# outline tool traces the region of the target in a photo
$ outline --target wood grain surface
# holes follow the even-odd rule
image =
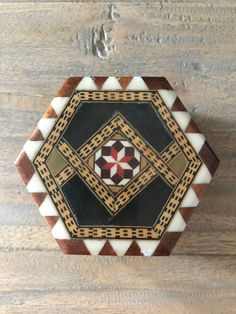
[[[0,5],[0,313],[189,313],[236,313],[236,103],[236,4],[234,0],[202,1],[158,1],[138,2],[128,1],[112,2],[96,1],[92,2],[48,1],[11,1],[1,0]],[[31,133],[53,95],[66,77],[74,75],[134,75],[165,76],[172,84],[220,159],[221,164],[209,188],[171,256],[166,258],[65,256],[60,252],[47,227],[34,206],[17,174],[13,163],[26,139]]]

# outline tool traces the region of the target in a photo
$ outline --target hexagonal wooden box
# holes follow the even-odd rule
[[[17,169],[39,209],[40,213],[45,219],[52,230],[52,234],[64,252],[70,254],[111,255],[137,255],[152,256],[169,254],[183,231],[193,210],[198,204],[200,196],[210,182],[219,162],[206,140],[165,78],[151,77],[71,77],[66,80],[49,106],[16,161]]]

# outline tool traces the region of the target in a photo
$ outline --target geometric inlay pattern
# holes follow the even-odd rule
[[[202,163],[200,159],[168,110],[157,92],[101,92],[80,92],[74,93],[64,111],[57,121],[52,132],[44,143],[33,162],[60,212],[65,223],[72,237],[87,238],[150,239],[160,239],[174,213],[177,209],[194,177]],[[96,153],[119,132],[145,160],[147,164],[146,168],[126,184],[123,189],[115,191],[97,173],[94,166],[91,166],[91,158],[96,159]],[[153,145],[141,134],[142,130],[135,130],[138,126],[134,120],[132,124],[127,120],[132,120],[129,111],[133,112],[133,106],[142,106],[142,111],[151,106],[159,117],[158,128],[162,130]],[[110,120],[99,126],[98,130],[89,137],[83,133],[82,124],[80,128],[81,136],[87,137],[87,141],[83,142],[77,136],[79,112],[90,110],[94,107],[99,112],[97,100],[103,101],[100,111],[100,116],[107,114],[106,103],[112,110]],[[60,188],[47,165],[48,153],[55,146],[61,155],[74,170],[75,174]],[[175,141],[179,145],[187,160],[186,169],[180,178],[163,158],[158,150],[162,138],[162,151],[167,150],[171,142]],[[156,204],[147,211],[147,217],[142,217],[141,213],[143,209],[140,204],[147,199],[145,206],[149,208],[151,198]],[[142,191],[142,201],[136,202]],[[161,188],[161,195],[155,194]],[[96,203],[92,195],[101,203]],[[125,103],[127,110],[122,109]],[[77,185],[78,192],[74,192]],[[90,215],[87,214],[88,208]]]
[[[197,206],[199,196],[210,181],[219,161],[203,136],[166,80],[162,78],[123,77],[119,78],[83,78],[79,77],[68,79],[50,105],[16,162],[19,172],[39,207],[40,212],[51,226],[53,235],[64,252],[78,254],[139,255],[164,255],[169,253],[183,230],[193,208]]]
[[[107,185],[122,186],[126,185],[131,179],[139,173],[141,168],[140,164],[141,158],[139,152],[126,140],[121,140],[111,139],[101,148],[96,152],[95,157],[94,167],[95,171],[102,179]]]

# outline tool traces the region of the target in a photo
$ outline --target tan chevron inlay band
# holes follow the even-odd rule
[[[180,151],[180,149],[177,143],[176,142],[172,142],[171,144],[160,153],[160,155],[162,159],[165,163],[169,163]]]
[[[180,152],[180,149],[178,145],[174,142],[167,147],[167,148],[163,150],[160,154],[161,159],[166,163],[169,164],[174,157]],[[71,165],[67,165],[64,169],[55,176],[56,181],[59,186],[63,186],[72,176],[76,175],[76,171],[74,169]],[[81,148],[79,156],[84,159],[93,151],[91,149],[87,149]],[[96,149],[97,145],[96,146],[94,145],[93,149]],[[107,133],[110,135],[110,132]]]
[[[72,166],[71,165],[67,165],[64,169],[55,176],[55,180],[56,180],[58,186],[62,186],[72,177],[76,174],[76,172]]]
[[[173,171],[162,159],[157,152],[153,150],[150,146],[145,143],[142,139],[130,126],[126,121],[120,117],[119,118],[119,122],[118,122],[122,132],[123,132],[130,141],[145,157],[153,166],[158,172],[171,186],[175,186],[178,180],[177,176]]]
[[[151,148],[151,146],[146,143],[134,130],[129,124],[128,122],[123,119],[119,114],[113,119],[99,132],[86,143],[82,148],[77,151],[81,159],[85,159],[96,149],[109,138],[109,136],[113,133],[115,128],[119,127],[119,128],[126,137],[149,162],[157,171],[171,186],[175,186],[178,180],[177,176],[164,160],[163,161],[159,154]]]

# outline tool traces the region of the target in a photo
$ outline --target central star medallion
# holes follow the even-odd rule
[[[94,170],[102,179],[107,185],[116,186],[123,186],[127,184],[133,177],[139,173],[141,168],[140,163],[141,157],[138,151],[126,140],[121,140],[111,139],[101,148],[96,152],[95,157]]]

